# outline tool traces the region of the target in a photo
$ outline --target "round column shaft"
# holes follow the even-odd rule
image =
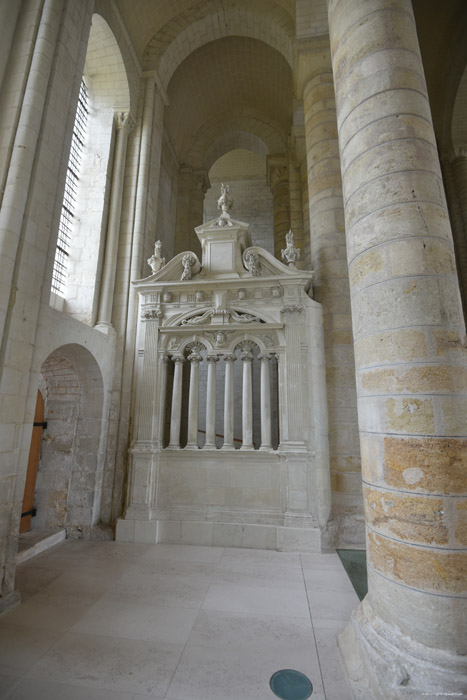
[[[182,391],[183,367],[184,357],[173,357],[174,365],[175,365],[174,372],[171,415],[170,436],[169,448],[178,449],[180,446],[180,432],[181,422],[182,400]]]
[[[190,379],[189,396],[188,419],[188,435],[186,448],[197,449],[198,445],[198,423],[199,401],[199,363],[202,359],[201,355],[194,349],[188,357],[190,364]]]
[[[252,368],[253,354],[249,351],[244,351],[241,355],[241,359],[243,363],[242,401],[242,443],[241,450],[250,450],[254,449],[253,440],[253,411],[252,388]]]
[[[465,592],[467,573],[467,539],[459,516],[466,509],[465,480],[467,465],[467,369],[461,334],[463,328],[450,227],[411,0],[327,0],[336,97],[357,375],[357,392],[367,534],[369,591],[339,643],[358,697],[376,700],[465,692],[465,671],[467,603]]]
[[[122,198],[128,135],[134,124],[133,119],[129,113],[116,113],[114,118],[117,132],[116,139],[111,191],[104,263],[99,305],[98,324],[111,325],[116,274],[122,204]]]
[[[234,382],[233,363],[237,357],[233,354],[224,354],[225,370],[225,381],[224,404],[224,441],[222,449],[226,450],[230,450],[234,449],[233,433],[234,423]]]
[[[206,418],[206,436],[205,449],[216,449],[216,373],[216,364],[220,357],[213,355],[207,357],[208,364],[207,385]]]
[[[260,354],[259,358],[261,362],[261,420],[261,450],[267,450],[272,449],[271,434],[271,400],[270,379],[269,362],[271,358],[271,354]]]

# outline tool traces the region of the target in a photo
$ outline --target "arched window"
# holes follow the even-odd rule
[[[92,326],[97,322],[100,288],[108,226],[112,228],[109,234],[118,240],[119,222],[109,220],[109,213],[118,206],[113,201],[114,170],[124,175],[124,156],[116,159],[119,130],[126,128],[130,107],[130,98],[128,78],[118,44],[107,22],[96,13],[92,21],[71,144],[51,287],[51,305],[78,320]]]
[[[64,296],[68,269],[68,262],[73,232],[73,224],[75,216],[78,185],[82,163],[82,159],[89,112],[89,101],[86,87],[84,81],[81,82],[78,104],[74,125],[65,183],[64,199],[62,205],[57,242],[52,275],[52,292],[62,297]]]

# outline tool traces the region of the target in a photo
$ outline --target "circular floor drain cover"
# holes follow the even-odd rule
[[[275,695],[283,700],[305,700],[310,697],[313,691],[313,686],[309,679],[303,674],[295,670],[289,669],[285,669],[275,672],[270,680],[270,685],[271,689]]]

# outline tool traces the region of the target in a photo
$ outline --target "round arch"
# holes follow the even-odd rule
[[[237,36],[258,39],[280,52],[291,68],[293,67],[293,47],[294,25],[291,15],[282,7],[270,0],[258,0],[253,8],[249,0],[239,0],[234,7],[222,8],[222,18],[219,17],[219,5],[212,0],[208,0],[170,19],[152,38],[148,43],[143,54],[143,66],[145,70],[157,69],[165,89],[167,88],[172,76],[178,67],[192,52],[206,44],[221,38]]]
[[[92,19],[92,24],[88,44],[84,72],[84,79],[92,97],[93,104],[99,107],[108,107],[115,111],[130,111],[132,103],[127,72],[120,49],[113,33],[107,21],[100,15],[95,13]]]

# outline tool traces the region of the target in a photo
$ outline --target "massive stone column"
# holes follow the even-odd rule
[[[327,0],[337,108],[356,360],[359,418],[366,517],[369,590],[339,642],[357,697],[374,700],[466,693],[467,556],[466,502],[467,444],[467,371],[453,247],[427,93],[410,0]]]
[[[332,516],[339,542],[360,544],[364,542],[360,455],[355,380],[355,368],[350,305],[350,294],[345,235],[344,212],[337,131],[337,122],[329,41],[319,38],[300,43],[297,60],[297,89],[304,101],[307,180],[307,194],[309,217],[311,267],[314,271],[313,288],[314,299],[322,304],[323,315],[329,430],[329,445],[331,476],[331,486],[333,493]]]

